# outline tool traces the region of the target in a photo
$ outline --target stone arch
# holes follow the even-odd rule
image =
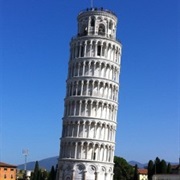
[[[104,77],[105,73],[106,65],[105,63],[101,63],[100,72],[101,70],[101,77]]]
[[[83,136],[84,138],[88,138],[88,131],[89,125],[89,121],[84,121],[83,128],[84,129],[83,132]]]
[[[78,129],[77,129],[79,122],[77,120],[74,124],[74,132],[73,133],[75,137],[78,137]]]
[[[89,146],[87,153],[87,158],[88,160],[92,160],[92,156],[93,148],[93,143],[91,142],[90,141]]]
[[[80,111],[80,101],[76,101],[76,115],[75,113],[76,116],[81,115],[79,111]]]
[[[84,122],[82,121],[80,121],[79,128],[79,137],[83,137],[83,130]]]
[[[92,15],[90,23],[91,27],[94,27],[95,25],[95,17],[93,16]]]
[[[81,164],[76,164],[75,167],[75,177],[78,179],[83,179],[84,175],[85,168],[84,164],[80,163]]]
[[[105,83],[101,82],[99,84],[99,94],[102,98],[104,94],[104,84]]]
[[[86,116],[90,116],[91,114],[91,100],[88,100],[87,103],[86,112]]]
[[[97,44],[97,56],[101,56],[101,52],[102,54],[101,50],[102,51],[101,45],[101,41],[98,41]]]
[[[96,177],[96,173],[97,169],[95,165],[89,165],[88,170],[88,176],[90,180],[94,180]]]
[[[105,30],[106,32],[105,25],[102,23],[100,23],[98,29],[98,35],[106,36],[105,35]]]
[[[104,41],[102,44],[102,54],[101,54],[104,58],[105,56],[106,44]]]
[[[109,79],[112,79],[113,75],[113,69],[114,69],[113,65],[110,65],[110,66]]]
[[[95,52],[96,42],[94,39],[92,42],[91,55],[93,58],[95,56]]]
[[[84,154],[84,159],[87,159],[88,147],[88,142],[84,142],[83,146]]]
[[[103,161],[104,149],[104,144],[101,144],[100,148],[99,159],[101,161]]]
[[[77,159],[81,159],[81,142],[78,142],[77,145],[77,157],[76,155]]]
[[[103,140],[104,140],[105,136],[106,127],[106,123],[103,123],[102,126],[101,130],[101,134],[100,139]]]
[[[113,27],[113,21],[111,19],[109,22],[109,27],[108,27],[111,31]]]
[[[106,173],[106,169],[103,165],[101,168],[100,166],[100,170],[99,179],[103,179],[101,180],[105,179]]]
[[[91,41],[88,40],[87,43],[86,52],[86,56],[89,57],[90,57],[91,53],[90,55],[91,51]]]
[[[89,129],[89,138],[94,138],[94,136],[95,126],[93,122],[92,122],[88,125],[90,126]]]
[[[70,175],[67,175],[65,178],[65,180],[71,180],[70,177]]]
[[[107,58],[110,59],[111,55],[111,43],[108,43],[107,50]]]
[[[94,66],[92,62],[90,60],[89,65],[89,75],[92,76],[93,76],[93,68]]]
[[[72,142],[72,146],[74,149],[73,153],[71,154],[71,158],[75,158],[75,152],[76,142]]]
[[[87,83],[86,79],[83,83],[82,95],[86,95],[86,91]]]
[[[107,99],[108,93],[108,83],[105,83],[104,90],[104,97],[106,97]]]
[[[101,132],[101,122],[97,122],[96,127],[96,138],[99,139]]]
[[[86,61],[85,64],[85,68],[84,66],[85,70],[84,75],[89,75],[89,61]]]
[[[100,95],[99,94],[98,88],[99,84],[97,80],[95,81],[94,82],[93,95],[96,96]]]
[[[84,51],[85,41],[82,41],[80,48],[80,52],[79,55],[80,57],[84,57],[85,56]]]
[[[92,95],[93,89],[93,80],[91,78],[89,81],[88,91],[88,95]]]
[[[101,118],[102,118],[102,113],[103,105],[103,101],[100,100],[99,102],[98,109],[98,117]]]
[[[96,143],[94,147],[94,149],[93,160],[97,161],[99,157],[99,153],[98,155],[99,151],[99,143]]]
[[[81,27],[81,29],[80,34],[83,35],[87,35],[88,32],[87,25],[85,22]]]

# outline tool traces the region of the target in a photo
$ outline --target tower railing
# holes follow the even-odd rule
[[[98,7],[94,7],[92,8],[88,8],[81,11],[80,11],[79,15],[80,15],[85,12],[90,11],[102,11],[113,14],[115,17],[116,15],[114,12],[107,9],[102,8],[104,7],[96,8]]]

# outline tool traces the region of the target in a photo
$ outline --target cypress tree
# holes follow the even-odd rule
[[[171,174],[171,165],[172,164],[168,163],[167,168],[167,174]]]
[[[165,160],[161,160],[160,165],[160,173],[162,174],[166,174],[167,172],[167,165]]]
[[[160,174],[160,162],[161,162],[159,158],[157,157],[156,157],[154,170],[155,174]]]
[[[154,164],[152,160],[150,160],[148,164],[148,179],[151,180],[154,173]]]
[[[39,165],[38,161],[36,161],[34,170],[32,178],[32,180],[40,180],[40,174]]]
[[[55,180],[56,179],[56,175],[55,170],[53,165],[51,168],[50,174],[49,172],[48,180]]]
[[[133,180],[138,180],[138,167],[136,163],[134,171],[134,175]]]

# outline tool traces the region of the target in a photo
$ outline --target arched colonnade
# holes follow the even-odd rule
[[[106,141],[115,142],[116,125],[113,125],[109,123],[103,122],[105,123],[100,122],[90,121],[89,120],[85,121],[80,121],[76,120],[78,121],[64,121],[63,126],[62,138],[63,137],[76,138],[80,138],[97,139],[102,141]]]
[[[121,53],[121,49],[117,43],[113,43],[113,41],[105,40],[99,40],[98,38],[96,39],[87,40],[89,39],[83,40],[84,39],[77,41],[76,39],[71,41],[71,50],[70,48],[71,53],[70,60],[73,60],[77,58],[90,57],[104,58],[112,61],[113,62],[119,63]]]
[[[92,81],[92,79],[90,80],[72,80],[67,82],[67,90],[66,97],[73,96],[91,96],[104,98],[109,99],[114,101],[118,101],[118,92],[119,86],[116,84],[112,82],[104,81],[102,79],[102,81],[94,79]]]
[[[119,72],[120,70],[118,66],[117,65],[106,62],[101,62],[97,60],[88,60],[84,61],[75,61],[69,64],[68,78],[77,77],[89,76],[94,77],[99,77],[111,80],[117,82],[119,82]]]
[[[72,116],[91,117],[104,119],[116,122],[117,112],[117,105],[114,105],[116,104],[105,101],[99,101],[91,99],[87,100],[77,100],[73,99],[71,100],[66,100],[65,104],[65,108],[64,117]]]
[[[61,141],[61,152],[60,157],[63,158],[68,158],[81,159],[97,161],[105,162],[109,162],[113,163],[114,153],[114,145],[108,144],[103,144],[105,143],[100,144],[99,142],[96,143],[84,141],[74,142],[71,139],[68,143],[67,139],[66,142]]]

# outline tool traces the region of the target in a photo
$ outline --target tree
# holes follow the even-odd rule
[[[41,173],[41,180],[47,180],[48,178],[49,173],[45,170],[43,171],[41,171],[40,175]]]
[[[151,159],[148,163],[148,179],[151,180],[154,173],[154,164],[152,160]]]
[[[167,174],[171,174],[171,165],[172,164],[168,163],[167,168]]]
[[[133,180],[138,180],[138,167],[136,163],[134,170],[134,175]]]
[[[50,174],[49,172],[48,180],[55,180],[56,178],[56,173],[53,165],[51,168]]]
[[[167,165],[165,160],[161,160],[160,165],[160,173],[162,174],[166,174],[167,172]]]
[[[160,174],[160,159],[157,157],[156,156],[154,167],[154,174]]]
[[[40,174],[39,165],[38,161],[36,161],[34,171],[32,175],[32,176],[31,180],[40,180]]]
[[[127,163],[128,162],[124,159],[116,156],[114,158],[114,164],[115,162],[114,169],[114,180],[132,180],[133,178],[133,167]]]

